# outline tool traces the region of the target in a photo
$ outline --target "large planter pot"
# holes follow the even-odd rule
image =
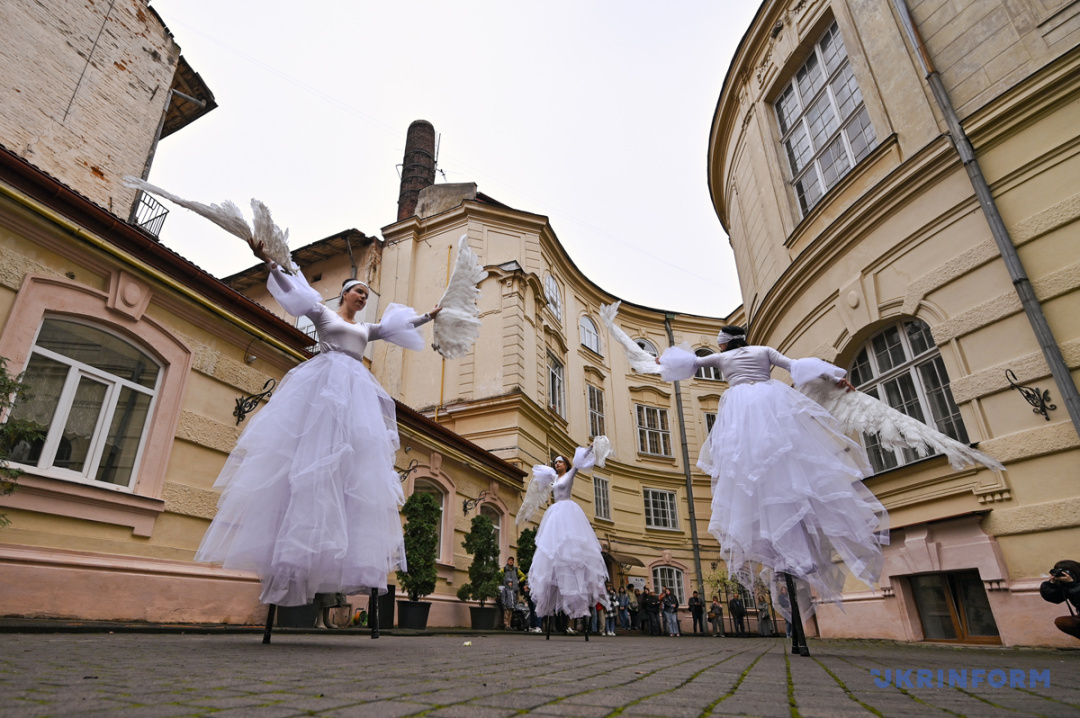
[[[431,603],[422,601],[401,600],[397,602],[398,606],[398,627],[402,629],[426,630]]]
[[[494,630],[497,624],[500,612],[497,607],[488,607],[470,606],[472,629],[477,630]]]

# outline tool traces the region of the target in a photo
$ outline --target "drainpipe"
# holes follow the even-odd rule
[[[674,385],[682,456],[684,469],[694,562],[697,584],[701,593],[705,592],[701,562],[697,522],[693,490],[692,475],[684,416],[680,382],[676,381]],[[675,343],[671,322],[675,315],[668,313],[665,317],[665,327],[669,342],[672,347]]]
[[[961,158],[1016,291],[1071,418],[1075,429],[1080,435],[1080,394],[1061,353],[1060,348],[1046,319],[1009,233],[1001,216],[966,133],[961,124],[938,72],[935,67],[908,10],[905,0],[892,0],[938,105],[945,117],[953,144]]]

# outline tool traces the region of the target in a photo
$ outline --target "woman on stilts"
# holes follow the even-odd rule
[[[367,304],[370,288],[355,277],[342,283],[337,311],[329,309],[292,261],[287,230],[280,229],[263,203],[252,198],[253,219],[250,225],[233,202],[210,205],[182,198],[136,177],[124,177],[124,184],[165,198],[204,217],[244,241],[269,268],[268,289],[289,315],[308,317],[319,337],[319,354],[288,371],[269,403],[250,421],[230,455],[214,487],[223,489],[216,514],[194,559],[257,574],[262,585],[260,601],[269,606],[263,642],[269,644],[276,606],[306,605],[329,594],[371,593],[369,623],[372,638],[379,638],[378,596],[387,592],[388,573],[407,569],[399,508],[405,500],[394,462],[399,443],[395,403],[362,362],[368,342],[381,339],[414,351],[426,345],[417,328],[440,315],[433,332],[433,348],[448,359],[468,354],[479,333],[478,285],[487,275],[464,235],[459,241],[457,261],[441,300],[431,312],[420,317],[409,307],[390,303],[378,324],[356,321]]]
[[[422,317],[406,306],[390,304],[378,324],[355,321],[366,305],[369,292],[367,284],[354,278],[343,283],[338,311],[329,309],[299,271],[289,274],[271,262],[268,289],[289,314],[310,318],[318,333],[320,354],[289,371],[270,402],[252,419],[226,463],[215,486],[223,489],[218,511],[195,557],[199,561],[219,563],[225,568],[254,571],[262,582],[261,602],[271,607],[264,642],[268,642],[274,606],[308,605],[318,593],[371,594],[372,608],[369,620],[373,637],[378,637],[377,596],[387,591],[387,574],[396,570],[407,571],[399,509],[404,497],[393,463],[398,441],[394,403],[361,361],[368,342],[380,339],[417,351],[426,343],[416,329],[439,314],[439,306]]]
[[[730,387],[723,393],[712,430],[701,450],[697,466],[712,477],[712,514],[708,530],[718,541],[730,575],[738,577],[753,592],[755,568],[760,566],[768,583],[777,578],[788,590],[794,654],[809,655],[799,610],[813,609],[808,588],[822,601],[840,603],[846,571],[871,587],[879,581],[884,562],[882,546],[888,543],[887,511],[862,481],[873,473],[864,448],[848,436],[856,431],[878,434],[884,445],[913,447],[921,454],[945,453],[956,468],[977,462],[1000,470],[1000,463],[853,388],[843,369],[816,358],[792,360],[770,347],[748,345],[743,327],[725,326],[717,336],[719,353],[699,357],[687,347],[670,347],[658,360],[645,353],[615,324],[618,304],[601,307],[602,318],[615,339],[622,345],[634,371],[660,374],[667,381],[689,380],[701,366],[719,369]],[[770,377],[773,366],[790,371],[797,390]]]
[[[535,541],[536,549],[529,572],[529,581],[538,616],[547,617],[547,634],[548,640],[557,614],[562,612],[572,620],[584,617],[586,642],[588,638],[590,607],[601,604],[609,609],[607,585],[609,578],[599,542],[583,510],[572,499],[573,481],[579,469],[588,469],[602,464],[611,449],[606,437],[595,437],[593,447],[577,448],[573,463],[561,456],[557,457],[551,467],[541,465],[533,467],[533,478],[517,517],[518,526],[530,519],[553,491],[555,501],[545,512],[538,529]]]

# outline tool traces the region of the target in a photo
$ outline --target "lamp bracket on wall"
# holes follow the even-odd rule
[[[468,516],[469,512],[480,504],[486,499],[488,492],[485,490],[480,493],[475,499],[463,499],[463,507],[464,515]]]
[[[1040,414],[1049,422],[1048,410],[1057,410],[1057,405],[1050,403],[1050,397],[1049,390],[1040,391],[1037,387],[1029,387],[1018,384],[1016,376],[1012,370],[1005,370],[1006,377],[1012,387],[1020,392],[1024,398],[1033,407],[1033,413]]]
[[[407,467],[399,471],[400,481],[405,482],[409,475],[414,471],[418,469],[418,459],[412,459]]]
[[[263,392],[246,397],[242,396],[235,400],[236,404],[233,414],[236,418],[236,424],[239,425],[258,405],[264,399],[268,401],[271,398],[273,389],[276,388],[276,379],[270,378],[263,386]]]

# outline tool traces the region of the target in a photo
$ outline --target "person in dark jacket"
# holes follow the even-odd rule
[[[704,635],[704,603],[695,590],[688,602],[688,608],[691,614],[693,623],[692,633]]]
[[[660,611],[661,607],[659,598],[647,588],[642,591],[642,606],[650,635],[660,635]]]
[[[680,632],[677,617],[678,601],[676,596],[670,588],[665,588],[662,597],[662,606],[665,618],[666,628],[670,637],[679,636]]]
[[[744,620],[746,613],[745,606],[737,595],[729,600],[729,612],[733,620],[734,628],[736,635],[741,637],[746,635],[744,624]]]
[[[1050,579],[1040,584],[1040,593],[1045,600],[1052,603],[1065,603],[1070,615],[1055,618],[1055,626],[1063,632],[1080,640],[1080,618],[1075,614],[1080,613],[1080,562],[1069,560],[1063,560],[1057,562],[1050,571]]]

